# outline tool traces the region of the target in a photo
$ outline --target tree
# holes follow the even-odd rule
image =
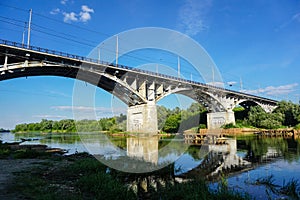
[[[176,114],[178,115],[170,115],[166,120],[165,124],[163,128],[163,131],[170,133],[177,133],[178,129],[179,129],[180,119],[180,114]]]
[[[295,104],[290,101],[289,102],[285,101],[280,101],[282,102],[279,102],[278,106],[275,110],[274,112],[283,114],[284,116],[284,120],[283,125],[288,126],[293,126],[297,125],[300,121],[300,106],[297,104]]]
[[[41,123],[40,121],[40,131],[48,131],[46,130],[50,131],[49,130],[51,131],[52,129],[52,125],[53,121],[45,119],[42,119]]]

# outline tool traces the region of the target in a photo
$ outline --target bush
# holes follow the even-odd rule
[[[239,128],[237,126],[232,123],[228,123],[230,124],[225,124],[220,127],[226,129],[233,128]]]

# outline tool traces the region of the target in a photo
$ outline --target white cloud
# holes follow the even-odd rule
[[[98,107],[80,106],[54,106],[50,108],[52,109],[63,112],[73,112],[74,116],[76,119],[77,120],[88,119],[92,119],[106,117],[110,117],[114,115],[118,115],[122,113],[126,113],[126,108],[116,108],[102,107]]]
[[[275,95],[285,95],[290,93],[294,91],[295,91],[295,87],[299,86],[298,85],[298,83],[294,83],[292,84],[285,85],[279,86],[268,86],[268,87],[255,90],[242,90],[241,92],[253,94],[258,94]]]
[[[201,1],[195,0],[186,0],[182,7],[180,8],[179,13],[179,24],[180,28],[182,28],[187,35],[193,36],[198,34],[198,33],[208,29],[208,27],[205,22],[205,17],[210,8],[212,4],[211,0],[205,0]]]
[[[64,12],[63,11],[64,18],[64,22],[78,21],[77,14],[73,12],[68,13]]]
[[[126,109],[122,108],[114,108],[114,109],[106,107],[97,107],[81,106],[52,106],[51,108],[56,110],[65,111],[72,111],[89,112],[93,112],[110,113],[113,111],[111,110],[116,110],[121,113],[126,111]]]
[[[85,22],[91,19],[91,17],[90,13],[86,12],[80,12],[79,16],[80,14],[80,21]]]
[[[61,2],[60,3],[64,5],[69,1],[67,0],[61,0]]]
[[[55,118],[60,119],[67,118],[67,116],[55,115],[35,115],[32,117],[37,118],[39,118],[44,119],[42,118],[46,119],[53,118],[51,119]]]
[[[82,5],[81,8],[83,12],[94,13],[94,10],[85,5]]]
[[[85,5],[82,5],[81,9],[83,10],[79,13],[80,19],[80,21],[85,22],[91,19],[91,17],[90,13],[94,13],[94,10]]]
[[[50,11],[50,14],[55,15],[59,13],[60,13],[60,9],[59,8],[55,8],[57,9],[52,9],[54,10]]]
[[[87,7],[89,6],[83,5],[81,6],[81,10],[78,14],[74,12],[68,12],[70,13],[65,12],[61,13],[64,15],[64,22],[78,22],[78,21],[82,22],[86,22],[90,20],[91,20],[91,13],[94,13],[94,9]]]
[[[73,97],[69,94],[68,94],[61,92],[53,90],[45,90],[45,92],[56,96],[69,98]]]

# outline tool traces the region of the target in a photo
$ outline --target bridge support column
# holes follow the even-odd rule
[[[235,118],[234,113],[233,111],[229,111],[227,112],[223,112],[207,113],[207,125],[208,129],[217,129],[221,127],[222,125],[231,123],[235,124]]]
[[[155,102],[149,102],[146,104],[138,105],[134,106],[130,106],[127,111],[127,130],[128,132],[147,133],[157,133],[158,129],[157,120],[157,110]]]

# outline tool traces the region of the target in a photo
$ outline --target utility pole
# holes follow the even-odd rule
[[[212,67],[212,85],[215,86],[215,78],[214,71],[214,67]]]
[[[180,78],[180,57],[178,55],[178,78]]]
[[[22,36],[22,47],[24,47],[25,36],[26,26],[27,28],[27,23],[25,22],[24,28]]]
[[[29,16],[28,31],[28,37],[27,44],[27,48],[29,48],[30,44],[30,36],[31,26],[32,14],[32,10],[31,8],[29,12]]]
[[[116,37],[116,65],[118,65],[118,34]]]
[[[243,91],[243,87],[242,78],[240,76],[240,91]]]
[[[98,46],[97,50],[98,48],[98,63],[100,63],[100,59],[101,53],[100,55],[101,51],[100,53],[100,47]]]

